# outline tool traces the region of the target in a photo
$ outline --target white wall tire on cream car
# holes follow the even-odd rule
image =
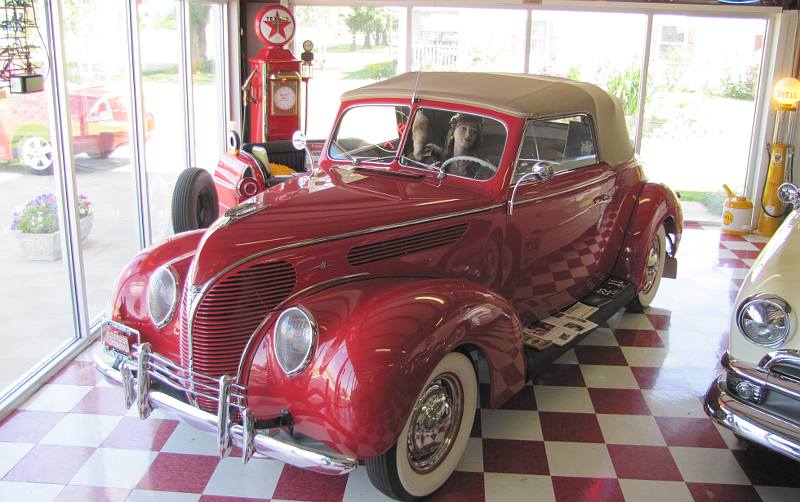
[[[651,239],[643,273],[643,284],[641,290],[637,293],[637,297],[631,302],[632,310],[640,310],[650,305],[655,297],[657,293],[663,274],[666,256],[666,234],[664,226],[661,225]]]
[[[412,500],[432,494],[447,481],[461,459],[467,444],[473,424],[478,395],[478,387],[473,364],[465,354],[454,352],[445,356],[435,368],[426,382],[394,446],[384,454],[366,461],[367,472],[373,484],[386,495],[401,500]]]

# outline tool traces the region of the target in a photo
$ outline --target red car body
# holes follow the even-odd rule
[[[111,332],[129,337],[133,358],[107,344],[118,368],[136,363],[137,347],[147,342],[152,353],[172,362],[180,375],[231,376],[259,428],[289,427],[293,435],[318,440],[334,460],[363,460],[386,454],[399,439],[428,376],[446,355],[455,351],[477,354],[488,366],[491,406],[499,406],[521,389],[530,373],[522,333],[523,327],[581,299],[610,276],[629,281],[638,293],[647,282],[650,244],[662,227],[669,237],[668,259],[674,258],[682,231],[681,211],[675,195],[665,186],[648,182],[624,141],[599,129],[620,121],[594,117],[598,142],[610,155],[615,142],[626,158],[612,165],[602,159],[559,172],[547,181],[527,183],[517,178],[529,116],[511,113],[495,101],[481,103],[474,95],[435,93],[436,83],[424,85],[426,78],[469,87],[469,74],[423,74],[420,80],[414,73],[344,95],[339,122],[325,146],[317,171],[293,177],[246,200],[220,200],[221,207],[234,206],[209,229],[180,234],[138,255],[124,270],[114,288]],[[405,126],[380,148],[397,149],[396,156],[382,160],[344,158],[337,152],[348,139],[337,136],[349,111],[372,105],[388,106],[410,117],[419,109],[478,114],[506,135],[494,173],[486,179],[473,179],[411,164],[399,155],[400,145],[412,142]],[[319,333],[306,369],[288,376],[275,357],[274,325],[281,311],[299,305],[314,317]],[[174,313],[163,326],[154,325],[145,292],[155,273],[169,266],[177,282]],[[260,177],[259,167],[250,157],[230,153],[219,163],[229,168],[231,187],[249,176]],[[219,417],[218,401],[189,393],[188,403]],[[571,84],[559,80],[509,76],[546,90],[553,81],[572,93]],[[329,468],[278,455],[283,460],[323,472],[345,472],[355,466]],[[547,100],[540,118],[573,113]],[[110,366],[97,362],[102,372],[120,381]],[[234,416],[233,435],[244,437],[239,428]],[[141,405],[155,405],[151,392]]]

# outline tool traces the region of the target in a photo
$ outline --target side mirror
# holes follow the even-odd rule
[[[293,147],[297,150],[304,150],[307,144],[307,140],[305,135],[302,131],[298,130],[293,133],[292,139],[292,143]]]
[[[532,179],[536,179],[543,182],[547,181],[552,178],[554,171],[552,162],[539,160],[534,163],[530,171],[519,178],[515,184],[513,189],[511,198],[509,202],[507,211],[508,215],[513,215],[513,209],[516,193],[520,185],[525,181]],[[525,163],[530,165],[530,162]]]
[[[791,204],[794,208],[798,208],[800,205],[800,189],[792,183],[784,183],[779,186],[777,194],[779,199],[784,203]]]

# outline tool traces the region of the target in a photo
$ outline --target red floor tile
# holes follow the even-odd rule
[[[734,254],[740,259],[756,259],[760,253],[760,250],[741,250],[733,249],[729,250]]]
[[[262,498],[257,499],[253,498],[233,497],[221,496],[204,495],[200,497],[198,502],[269,502],[270,499]]]
[[[605,365],[627,366],[627,361],[623,353],[619,347],[611,346],[588,346],[579,345],[574,347],[576,356],[580,364]]]
[[[51,379],[49,383],[54,384],[63,384],[76,385],[93,386],[97,384],[101,378],[91,362],[81,361],[73,361],[65,367],[55,376]]]
[[[553,364],[534,379],[535,385],[551,385],[577,387],[586,387],[579,364]]]
[[[745,242],[747,241],[746,237],[741,235],[735,234],[724,233],[720,232],[719,236],[719,240],[722,241],[732,241]]]
[[[641,389],[656,390],[664,390],[687,391],[691,388],[681,369],[677,368],[649,367],[631,367],[631,370]]]
[[[426,501],[443,502],[460,502],[464,501],[475,502],[480,502],[485,501],[483,473],[478,473],[455,471],[449,479],[439,490],[429,497],[425,498]]]
[[[136,488],[142,490],[166,491],[196,493],[202,493],[219,462],[219,457],[170,453],[160,453],[155,459],[139,482]]]
[[[481,424],[481,414],[480,409],[476,410],[472,428],[470,435],[470,437],[481,437],[482,433]]]
[[[274,499],[299,500],[321,502],[338,502],[342,500],[347,481],[348,475],[336,476],[326,475],[298,468],[287,464],[283,470],[272,497]]]
[[[123,392],[121,388],[115,387],[95,387],[70,411],[73,413],[81,413],[124,416],[128,411],[124,404]]]
[[[541,424],[544,441],[563,441],[604,443],[604,438],[595,414],[587,413],[539,412],[539,416]]]
[[[654,417],[665,441],[668,446],[700,447],[707,448],[726,448],[726,445],[710,418],[657,417]]]
[[[591,478],[559,477],[555,476],[551,478],[556,501],[561,502],[577,502],[596,501],[611,502],[618,501],[622,502],[625,500],[618,480],[609,478]]]
[[[666,315],[658,314],[646,314],[647,318],[651,323],[654,329],[659,330],[668,330],[670,325],[671,314]]]
[[[40,445],[36,446],[23,457],[3,479],[7,481],[38,482],[61,484],[68,483],[94,452],[95,448],[85,447],[50,445]]]
[[[650,411],[642,394],[641,391],[633,389],[613,389],[591,388],[588,390],[596,413],[611,414],[649,415]]]
[[[614,332],[615,337],[620,346],[637,347],[663,347],[665,346],[657,331],[653,330],[616,329]]]
[[[760,485],[790,487],[800,487],[800,463],[792,460],[784,456],[761,447],[753,445],[744,450],[733,450],[732,452],[753,485]]]
[[[29,411],[21,410],[12,413],[0,423],[0,441],[9,442],[15,442],[38,443],[66,414],[62,413],[39,411]]]
[[[132,417],[123,417],[115,429],[107,436],[102,445],[103,447],[155,451],[160,451],[177,426],[179,421],[149,418],[147,421]]]
[[[533,387],[527,384],[513,397],[502,406],[501,409],[508,410],[514,410],[533,411],[537,410]]]
[[[124,502],[130,494],[130,490],[120,488],[66,485],[53,502]]]
[[[622,445],[610,444],[606,445],[617,475],[619,479],[657,480],[666,481],[682,481],[682,477],[668,448],[664,447],[633,445]]]
[[[549,474],[549,466],[543,441],[506,440],[498,439],[489,439],[483,438],[483,450],[484,472],[491,472],[525,474]]]
[[[718,259],[717,261],[718,265],[729,268],[747,269],[749,268],[746,263],[737,258],[725,258],[723,259]]]
[[[683,225],[684,230],[691,229],[699,230],[703,230],[703,228],[701,224],[697,222],[691,221],[685,221],[684,220]]]
[[[715,484],[703,483],[686,483],[695,502],[717,502],[721,501],[728,502],[762,502],[761,498],[752,486]]]

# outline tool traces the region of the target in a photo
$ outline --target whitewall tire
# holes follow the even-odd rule
[[[656,296],[663,274],[666,256],[666,233],[663,225],[661,225],[651,239],[648,255],[646,259],[644,271],[643,285],[635,300],[640,308],[648,307]]]

